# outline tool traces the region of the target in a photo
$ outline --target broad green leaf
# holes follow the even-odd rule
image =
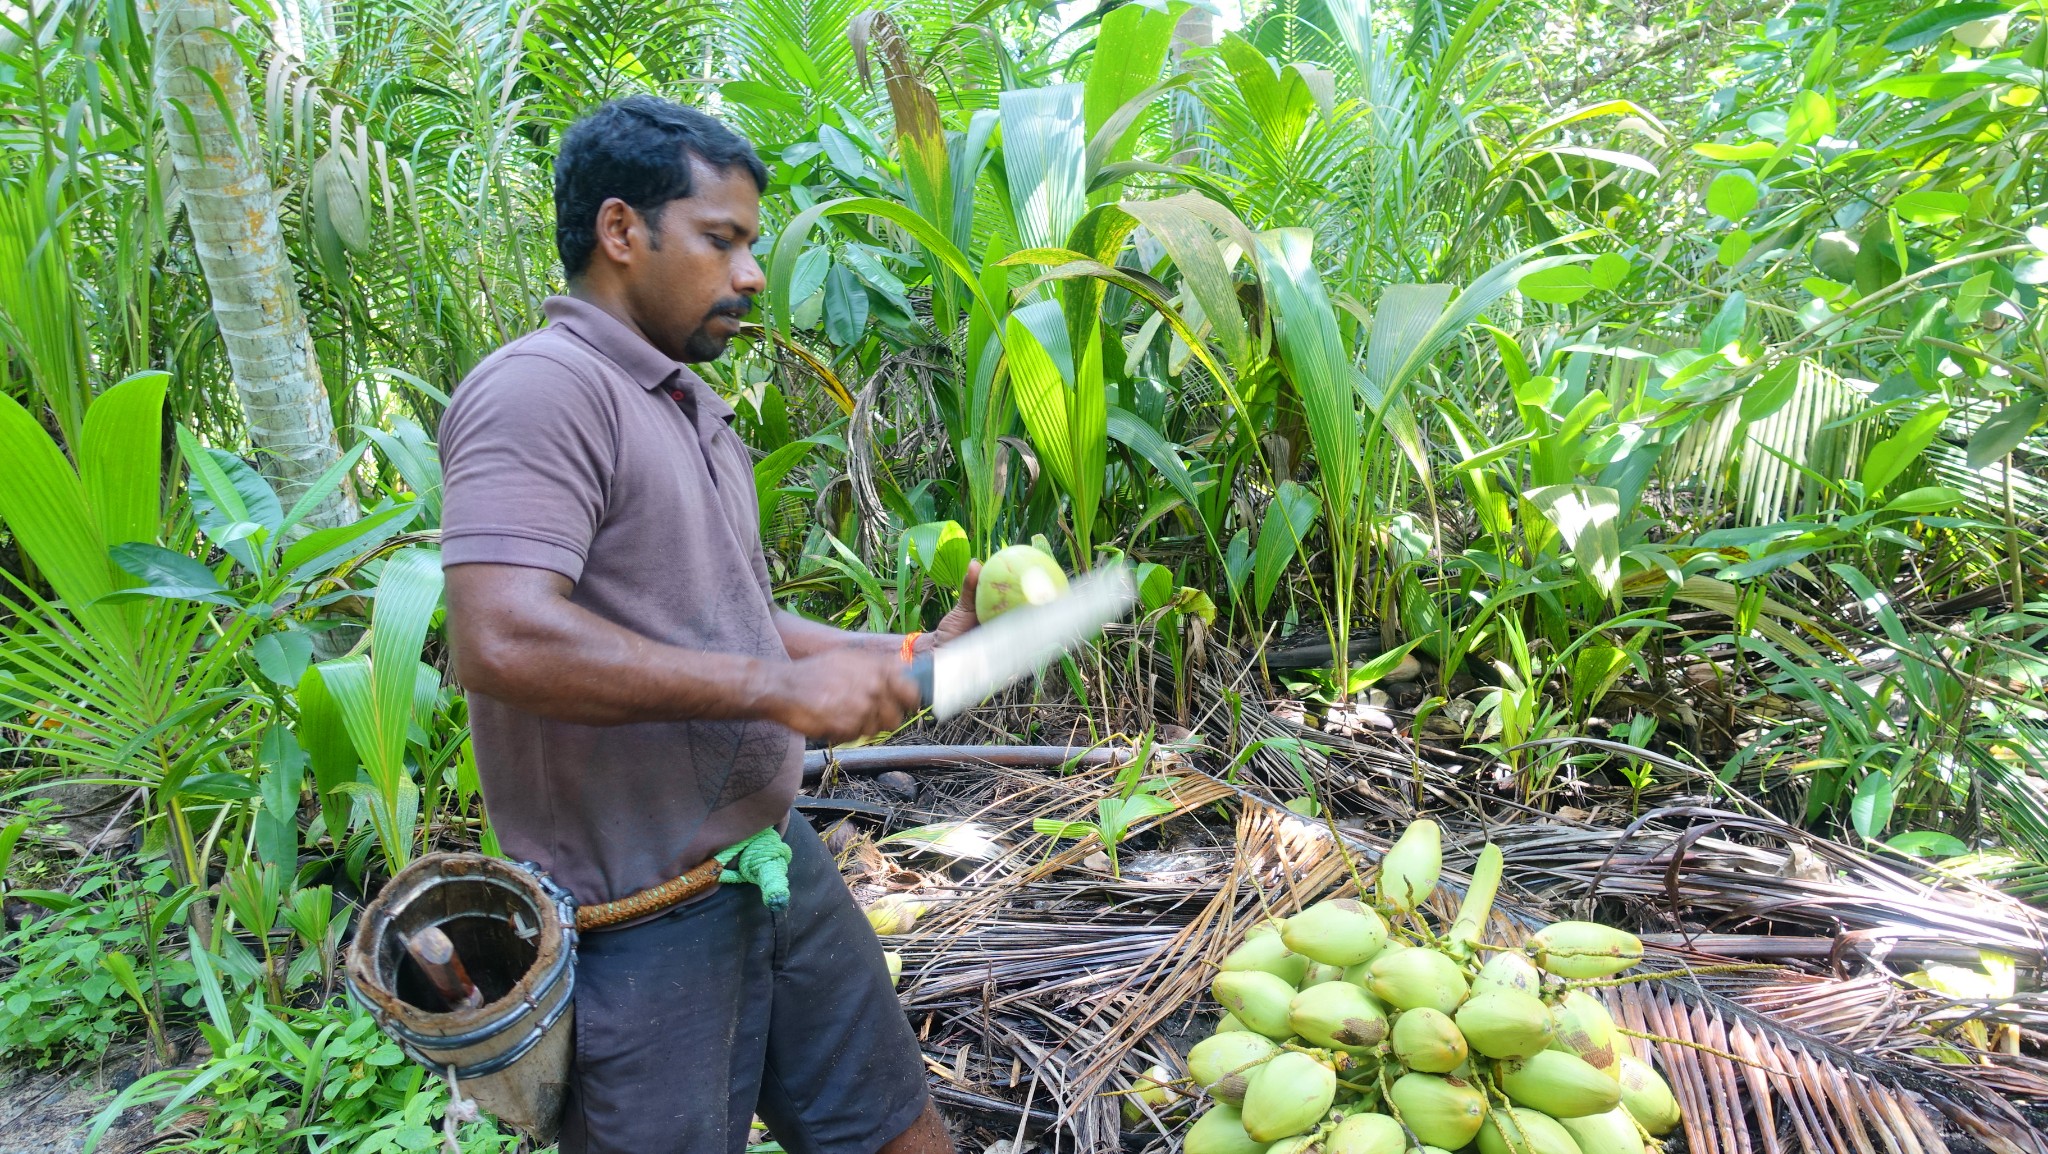
[[[1111,268],[1138,224],[1138,220],[1114,205],[1102,205],[1090,210],[1077,222],[1067,238],[1067,250],[1079,253],[1083,261]],[[1069,328],[1069,345],[1078,353],[1098,338],[1102,328],[1102,312],[1107,290],[1115,281],[1112,277],[1076,276],[1059,279],[1059,297]]]
[[[822,288],[831,265],[831,253],[826,247],[820,246],[804,250],[796,259],[790,284],[786,289],[787,299],[793,303],[800,303],[807,300]]]
[[[1945,512],[1962,504],[1965,498],[1959,490],[1945,486],[1924,486],[1897,495],[1883,506],[1886,511],[1908,514],[1925,514]]]
[[[1740,222],[1754,209],[1760,198],[1760,189],[1755,176],[1746,169],[1734,168],[1719,172],[1707,187],[1706,206],[1709,212],[1733,222]]]
[[[1304,229],[1280,229],[1258,236],[1262,270],[1281,358],[1298,394],[1315,451],[1326,507],[1349,509],[1358,468],[1359,432],[1350,359],[1342,341],[1336,318],[1312,261],[1312,234]]]
[[[1918,190],[1901,195],[1893,201],[1891,206],[1901,219],[1922,224],[1939,224],[1966,215],[1970,205],[1969,198],[1959,193],[1936,190]]]
[[[1747,300],[1745,292],[1738,289],[1729,294],[1711,322],[1702,330],[1699,348],[1704,352],[1713,353],[1719,352],[1740,341],[1747,319]],[[1666,387],[1675,386],[1683,374],[1677,374]]]
[[[1971,469],[1981,469],[2004,458],[2025,439],[2041,418],[2042,400],[2040,394],[2029,394],[2015,399],[1983,422],[1968,444],[1967,463]]]
[[[7,463],[0,471],[0,515],[16,542],[57,594],[95,635],[125,651],[132,631],[122,610],[95,603],[114,589],[116,579],[101,529],[84,484],[39,422],[10,396],[0,392],[0,459]]]
[[[1958,320],[1972,324],[1979,319],[1993,292],[1994,273],[1984,272],[1971,277],[1958,288],[1952,311]]]
[[[1962,71],[1931,72],[1881,78],[1865,86],[1866,91],[1872,90],[1903,98],[1936,101],[1949,101],[1988,87],[2007,83],[2007,78],[1994,73]]]
[[[1083,86],[1077,83],[1002,92],[998,98],[1002,128],[1004,172],[1007,180],[1016,236],[1022,248],[1062,245],[1086,211],[1085,162],[1087,140],[1082,106]]]
[[[849,179],[857,181],[866,178],[868,165],[856,143],[842,131],[830,125],[820,127],[818,139],[833,167]]]
[[[99,523],[102,537],[109,545],[156,541],[160,528],[162,480],[162,408],[169,380],[167,372],[152,371],[134,375],[97,396],[87,409],[79,461],[79,475]]]
[[[833,265],[825,280],[824,315],[826,336],[836,344],[845,347],[857,344],[864,334],[869,314],[868,292],[849,270],[839,265]]]
[[[385,861],[395,871],[411,859],[419,794],[406,766],[405,751],[412,730],[419,683],[420,658],[428,625],[440,603],[443,582],[437,552],[409,547],[390,556],[380,575],[372,615],[368,653],[325,662],[318,667],[324,686],[338,707],[346,732],[369,778],[366,797]]]
[[[121,603],[146,597],[197,600],[234,607],[239,604],[223,587],[210,569],[188,556],[151,544],[132,541],[110,548],[110,557],[124,571],[139,580],[140,584],[125,586],[108,595],[106,601]]]
[[[862,245],[855,244],[844,247],[840,255],[848,268],[863,281],[887,295],[900,298],[906,293],[907,289],[902,279],[889,270],[875,254]]]
[[[1893,26],[1884,42],[1884,48],[1895,53],[1904,53],[1932,44],[1959,25],[2002,15],[2009,11],[2008,4],[1989,2],[1963,2],[1930,6]]]
[[[1141,610],[1146,613],[1151,613],[1165,607],[1173,598],[1175,590],[1174,575],[1166,566],[1151,562],[1140,562],[1136,568],[1135,576]]]
[[[1739,415],[1745,422],[1756,422],[1772,415],[1784,406],[1797,389],[1802,362],[1795,358],[1782,361],[1768,370],[1744,391],[1739,408]]]
[[[1283,572],[1300,552],[1317,518],[1318,506],[1313,494],[1290,480],[1280,484],[1266,511],[1253,556],[1254,606],[1262,616],[1268,608]]]
[[[1456,292],[1452,286],[1443,284],[1392,284],[1384,288],[1373,312],[1364,371],[1364,387],[1373,411],[1385,411],[1389,395],[1398,392],[1420,370],[1439,343],[1446,311]]]
[[[1748,231],[1738,228],[1722,238],[1717,247],[1716,260],[1721,266],[1732,268],[1739,264],[1754,248],[1754,239]]]
[[[1597,286],[1588,270],[1578,265],[1559,265],[1547,268],[1532,270],[1517,281],[1515,288],[1526,297],[1546,304],[1569,305],[1590,294]]]
[[[1887,847],[1897,851],[1919,857],[1942,858],[1958,856],[1969,852],[1968,844],[1953,835],[1937,831],[1911,831],[1894,836],[1886,840]]]
[[[1365,661],[1351,667],[1347,678],[1352,693],[1365,688],[1394,672],[1404,660],[1424,639],[1418,637],[1386,650]]]
[[[1013,395],[1042,462],[1060,488],[1071,491],[1078,464],[1073,449],[1069,396],[1072,391],[1072,356],[1064,317],[1056,301],[1036,301],[1010,314],[1003,341],[1009,355]]]
[[[310,664],[313,651],[311,636],[303,630],[293,629],[268,633],[256,639],[251,648],[252,655],[262,673],[281,688],[292,688],[299,684]]]
[[[1096,50],[1085,80],[1082,104],[1086,139],[1093,141],[1127,104],[1158,82],[1178,17],[1175,11],[1132,3],[1113,8],[1103,16],[1096,38],[1099,46],[1114,46],[1115,51]],[[1114,162],[1129,156],[1134,119],[1116,138],[1097,164]]]
[[[1769,141],[1752,141],[1740,144],[1729,144],[1710,142],[1693,145],[1693,150],[1701,156],[1717,161],[1741,163],[1759,160],[1767,160],[1775,154],[1777,146]]]
[[[1596,255],[1587,267],[1596,289],[1600,291],[1613,291],[1630,275],[1633,266],[1628,258],[1619,253],[1606,252]]]
[[[1874,500],[1890,482],[1898,477],[1933,440],[1950,411],[1946,404],[1935,404],[1921,411],[1902,425],[1896,433],[1875,445],[1867,453],[1860,476],[1867,498]]]
[[[1810,144],[1833,133],[1838,125],[1833,101],[1824,94],[1810,90],[1803,90],[1794,97],[1787,116],[1785,142],[1790,145]]]
[[[956,521],[948,520],[917,525],[906,530],[904,538],[918,563],[939,587],[950,590],[959,588],[964,581],[971,556],[971,544],[964,530]]]
[[[1228,209],[1193,192],[1159,200],[1122,202],[1123,210],[1141,222],[1178,268],[1185,286],[1199,304],[1226,359],[1242,374],[1250,371],[1254,353],[1229,266],[1224,261],[1218,240],[1211,231],[1216,214],[1228,215]],[[1250,233],[1232,215],[1225,236],[1248,254],[1252,251]]]
[[[1850,805],[1851,823],[1856,832],[1865,838],[1876,839],[1882,835],[1891,818],[1894,804],[1894,789],[1890,774],[1882,770],[1874,770],[1867,773],[1859,783]]]
[[[1582,577],[1605,598],[1613,599],[1620,582],[1619,499],[1615,490],[1603,486],[1568,484],[1543,487],[1524,495],[1556,526],[1575,556]]]
[[[1213,600],[1202,590],[1188,586],[1182,586],[1175,593],[1171,602],[1176,612],[1201,621],[1205,624],[1213,624],[1216,614],[1216,607]]]

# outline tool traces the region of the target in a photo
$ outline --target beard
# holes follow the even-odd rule
[[[712,326],[715,321],[728,318],[736,321],[752,310],[752,300],[748,297],[733,297],[716,302],[708,312],[703,323],[684,340],[682,360],[688,363],[699,363],[715,360],[724,354],[731,340],[730,336],[713,330]]]

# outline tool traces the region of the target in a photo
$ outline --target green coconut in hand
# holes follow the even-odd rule
[[[1068,590],[1068,580],[1055,559],[1032,545],[1011,545],[997,551],[983,563],[976,591],[975,609],[978,620],[985,624],[1016,608],[1046,604],[1063,595]]]

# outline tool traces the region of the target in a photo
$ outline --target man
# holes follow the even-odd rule
[[[580,924],[597,910],[621,925],[584,932],[579,948],[573,1064],[560,1148],[565,1152],[739,1154],[756,1114],[793,1154],[936,1154],[952,1147],[926,1092],[921,1054],[895,997],[878,942],[806,821],[789,810],[800,784],[802,735],[836,742],[895,728],[918,704],[903,658],[972,628],[973,566],[963,598],[934,634],[896,637],[844,633],[775,608],[761,549],[751,457],[731,426],[733,411],[685,365],[720,357],[765,281],[753,256],[766,171],[746,141],[707,115],[644,95],[606,105],[565,134],[555,170],[556,236],[569,291],[544,303],[549,325],[498,350],[459,387],[440,427],[445,477],[443,547],[451,635],[492,824],[509,856],[537,861],[578,898]],[[715,853],[746,850],[708,895],[668,904],[721,872]],[[745,872],[759,856],[787,860],[787,895],[767,873]]]

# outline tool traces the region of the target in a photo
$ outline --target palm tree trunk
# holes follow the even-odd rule
[[[156,79],[181,199],[190,223],[257,463],[288,508],[340,455],[329,402],[281,233],[275,193],[261,162],[259,129],[251,106],[245,68],[228,34],[236,22],[235,8],[224,0],[146,0],[155,32],[153,47]],[[345,524],[359,516],[353,494],[343,485],[306,520],[312,527]]]

